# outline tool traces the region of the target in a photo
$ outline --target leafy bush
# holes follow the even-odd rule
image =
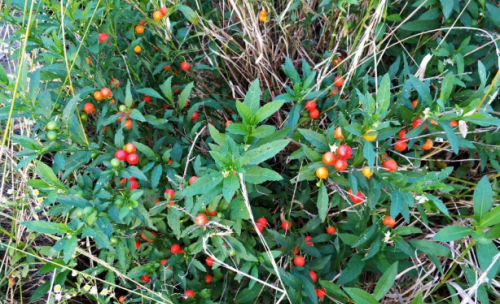
[[[500,26],[500,9],[491,1],[335,1],[292,2],[176,1],[165,6],[157,1],[97,1],[78,2],[36,1],[7,1],[1,18],[18,28],[10,41],[24,41],[11,55],[19,62],[16,77],[10,77],[0,68],[3,141],[4,166],[13,175],[24,170],[28,177],[23,196],[10,195],[2,215],[11,222],[11,233],[6,233],[0,246],[12,268],[0,267],[5,279],[0,284],[6,296],[28,279],[30,270],[52,275],[31,294],[31,302],[46,297],[67,301],[79,295],[98,303],[281,303],[371,303],[401,301],[407,303],[477,301],[490,304],[498,295],[500,208],[496,203],[500,121],[497,110],[498,74],[493,72],[499,61],[496,26]],[[27,128],[12,128],[24,118],[33,123]]]

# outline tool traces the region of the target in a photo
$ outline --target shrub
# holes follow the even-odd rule
[[[226,303],[302,303],[335,302],[374,303],[399,299],[414,303],[466,300],[465,293],[485,304],[498,296],[500,207],[496,204],[499,135],[496,102],[499,54],[496,40],[500,9],[489,1],[421,1],[417,2],[359,1],[266,3],[223,1],[177,1],[164,6],[155,1],[96,1],[78,2],[8,1],[1,17],[19,29],[10,40],[24,42],[11,56],[19,61],[16,78],[9,78],[1,68],[3,141],[15,154],[2,150],[8,172],[28,171],[24,197],[12,196],[5,209],[13,231],[1,245],[12,266],[18,264],[24,271],[0,267],[5,277],[11,278],[6,295],[32,271],[53,274],[31,294],[31,301],[50,296],[58,300],[84,296],[93,302]],[[34,123],[27,129],[12,129],[23,117]],[[15,214],[29,209],[28,218]],[[49,241],[36,243],[43,234]]]

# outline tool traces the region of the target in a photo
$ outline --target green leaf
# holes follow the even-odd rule
[[[389,74],[386,74],[382,79],[379,86],[377,94],[376,101],[378,105],[378,109],[377,110],[380,116],[382,117],[387,111],[389,107],[390,103],[390,79]]]
[[[40,161],[36,161],[36,173],[39,177],[50,185],[55,186],[59,188],[64,188],[57,177],[49,166]]]
[[[254,300],[260,294],[262,287],[260,284],[259,285],[255,285],[251,288],[247,289],[243,289],[237,296],[235,301],[243,303],[248,303]]]
[[[471,234],[473,231],[473,229],[468,227],[460,226],[448,226],[438,231],[440,232],[436,233],[433,239],[437,241],[448,242],[458,240],[466,236]]]
[[[341,274],[337,282],[340,285],[350,282],[358,278],[362,271],[366,262],[362,261],[359,255],[354,255],[349,261],[347,264],[345,269],[343,269]]]
[[[487,176],[485,175],[479,182],[476,187],[474,191],[473,197],[473,201],[474,217],[477,222],[481,221],[492,207],[493,200],[492,193],[492,189]]]
[[[325,185],[323,184],[322,184],[319,190],[317,202],[318,214],[321,219],[322,222],[324,222],[326,218],[328,212],[328,208],[329,202],[327,190]]]
[[[161,86],[160,84],[160,89],[161,89],[164,96],[171,102],[173,102],[173,96],[171,86],[172,76],[170,76]]]
[[[60,195],[57,197],[57,201],[63,204],[76,207],[79,208],[84,208],[89,205],[88,201],[85,199],[77,195],[71,194],[67,194],[69,195]]]
[[[176,8],[180,10],[183,14],[187,20],[189,20],[190,23],[196,26],[197,25],[199,21],[198,16],[194,10],[187,6],[183,5],[177,5]]]
[[[413,240],[409,242],[409,243],[416,248],[425,253],[434,255],[438,256],[449,257],[451,254],[451,250],[446,247],[440,244],[425,240]]]
[[[247,163],[249,165],[256,165],[274,156],[286,147],[292,139],[286,139],[284,140],[279,140],[265,144],[259,147],[250,150],[244,153],[242,157],[243,159],[243,163]]]
[[[257,79],[253,81],[248,90],[244,100],[244,104],[247,106],[252,116],[255,113],[259,110],[260,104],[261,93],[259,79]]]
[[[252,114],[251,110],[248,106],[243,103],[239,102],[241,101],[236,101],[236,108],[240,117],[242,118],[243,123],[248,124],[252,121]],[[232,123],[231,125],[228,127],[231,127]]]
[[[78,102],[80,99],[80,95],[77,94],[72,98],[69,100],[65,107],[63,111],[63,117],[67,119],[71,117],[71,115],[75,112],[76,106]]]
[[[459,143],[457,135],[455,133],[454,129],[448,124],[444,123],[440,123],[440,125],[444,130],[454,153],[457,154],[458,154],[459,150]]]
[[[311,130],[307,129],[298,129],[298,130],[304,137],[307,140],[314,146],[320,149],[325,150],[329,150],[328,142],[327,141],[325,136]]]
[[[3,65],[0,64],[0,82],[7,86],[9,84],[9,80],[6,72],[3,66]]]
[[[453,10],[454,4],[454,0],[440,0],[442,7],[443,14],[446,20],[447,19],[450,17],[450,16]]]
[[[143,94],[148,95],[152,97],[164,100],[164,98],[155,90],[151,88],[144,88],[137,90],[137,92]]]
[[[212,138],[216,143],[220,145],[224,145],[226,144],[226,140],[225,138],[215,127],[210,124],[208,124],[210,134]]]
[[[319,282],[322,287],[326,290],[328,295],[332,296],[337,299],[343,302],[347,302],[348,298],[346,294],[342,291],[340,287],[339,287],[335,284],[329,281],[324,280],[320,280]]]
[[[30,230],[34,232],[44,233],[48,234],[65,233],[71,231],[68,225],[66,224],[58,223],[54,223],[46,221],[42,221],[38,220],[40,221],[25,221],[21,222],[22,225],[26,227]]]
[[[351,246],[354,248],[358,247],[360,246],[368,241],[378,229],[378,225],[377,224],[373,224],[364,231],[361,234],[359,238],[356,242],[356,243]]]
[[[143,122],[147,121],[146,120],[140,111],[136,109],[132,109],[129,115],[130,115],[130,118],[136,120]]]
[[[214,188],[219,184],[220,184],[223,178],[220,173],[213,173],[201,177],[197,179],[194,183],[183,191],[183,195],[188,196],[192,196],[200,194],[204,194],[207,193]]]
[[[45,296],[49,292],[52,282],[53,281],[49,280],[36,288],[31,297],[29,302],[32,303],[41,298]]]
[[[274,101],[266,104],[262,107],[255,113],[254,118],[255,123],[257,123],[261,122],[273,114],[281,108],[285,102],[283,101]]]
[[[267,181],[278,181],[283,179],[281,175],[274,171],[266,168],[263,168],[255,166],[247,170],[244,175],[245,177],[245,182],[247,182],[253,184],[259,184],[263,183]]]
[[[442,87],[441,91],[440,98],[443,102],[446,102],[449,98],[453,90],[453,84],[454,76],[452,72],[449,72],[444,78],[442,83]],[[446,1],[450,1],[448,0],[443,0]],[[452,0],[451,0],[452,2],[454,1]]]
[[[112,247],[110,242],[108,236],[98,228],[94,229],[89,227],[85,227],[82,232],[82,237],[92,237],[99,246],[106,249],[113,250],[113,247]]]
[[[41,150],[43,147],[40,143],[35,140],[25,136],[16,135],[12,135],[12,137],[11,137],[14,142],[18,143],[24,148],[34,150]]]
[[[127,80],[126,90],[126,94],[125,99],[124,101],[126,106],[129,108],[132,106],[133,102],[133,100],[131,92],[131,87],[130,82],[131,81]]]
[[[151,160],[155,160],[159,159],[159,155],[158,155],[149,147],[139,142],[134,141],[133,143],[136,147],[138,151],[144,154],[147,158]]]
[[[64,262],[67,263],[71,260],[73,254],[78,244],[78,242],[79,238],[74,235],[73,234],[70,238],[66,237],[63,249],[64,258]]]
[[[376,300],[381,300],[391,288],[393,285],[398,272],[398,262],[395,262],[386,270],[382,276],[378,281],[375,287],[375,289],[373,295]]]
[[[228,202],[230,202],[238,189],[240,188],[239,180],[238,176],[231,173],[230,173],[228,177],[224,178],[223,185],[223,193],[224,199]]]
[[[192,81],[191,83],[187,84],[185,88],[182,91],[179,97],[178,103],[179,109],[183,109],[186,103],[186,102],[191,94],[194,84]]]
[[[480,267],[483,272],[490,268],[489,272],[488,272],[487,276],[489,280],[489,284],[491,284],[491,280],[495,278],[500,267],[500,259],[497,259],[495,263],[492,264],[495,257],[499,252],[499,250],[493,241],[485,244],[477,243],[476,247],[477,251],[477,255]]]
[[[378,304],[379,302],[373,296],[361,289],[357,288],[343,288],[356,304]]]
[[[178,209],[170,208],[168,214],[168,222],[169,226],[177,237],[181,237],[181,229],[180,225],[181,213]]]
[[[159,163],[153,170],[151,174],[151,187],[154,189],[156,189],[158,185],[162,175],[163,171],[162,165],[160,164]]]
[[[499,205],[494,208],[481,219],[479,226],[479,228],[484,228],[492,226],[497,224],[500,223],[500,205]]]

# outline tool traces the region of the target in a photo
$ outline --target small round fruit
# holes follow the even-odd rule
[[[337,149],[337,155],[339,159],[341,159],[346,160],[352,156],[352,150],[350,146],[346,145],[340,145]]]
[[[303,267],[305,265],[305,261],[304,257],[300,256],[296,256],[294,259],[294,265],[298,267]]]
[[[377,134],[375,130],[371,129],[369,129],[363,136],[364,139],[370,142],[374,141],[377,138]]]
[[[458,126],[458,122],[455,120],[451,120],[449,124],[451,127],[457,127]]]
[[[264,231],[265,227],[262,223],[256,223],[256,228],[257,226],[256,230],[257,230],[261,233]]]
[[[91,65],[91,59],[88,57],[86,57],[86,61],[89,66]]]
[[[366,166],[362,169],[362,172],[363,176],[364,176],[369,179],[373,176],[374,173],[373,170],[370,169],[370,167]]]
[[[386,216],[383,220],[383,225],[385,225],[389,227],[390,228],[392,228],[396,225],[396,221],[390,216]]]
[[[327,232],[328,234],[333,235],[336,233],[336,228],[332,226],[328,226],[330,227],[327,227]]]
[[[163,68],[163,70],[168,71],[172,70],[171,69],[171,66],[169,65],[165,65]]]
[[[103,97],[104,98],[108,98],[112,96],[112,91],[108,88],[102,88],[100,91]]]
[[[167,11],[168,11],[167,7],[162,7],[161,6],[160,11],[163,16],[166,16],[167,15]]]
[[[128,153],[126,151],[122,150],[117,150],[115,153],[115,158],[121,161],[125,161],[127,159]]]
[[[100,33],[98,37],[99,42],[102,43],[103,43],[108,39],[109,35],[106,33]]]
[[[341,172],[345,171],[348,167],[348,164],[346,160],[342,159],[338,159],[335,163],[334,166],[337,171]]]
[[[205,281],[208,285],[209,284],[212,282],[213,276],[209,274],[208,273],[205,277]]]
[[[182,62],[180,66],[183,71],[188,71],[190,69],[190,65],[187,61],[183,61],[185,62]]]
[[[398,167],[397,162],[392,159],[387,159],[382,163],[382,167],[386,169],[388,172],[392,172],[397,171]]]
[[[432,149],[433,145],[433,143],[431,139],[427,139],[425,143],[422,145],[422,149],[427,151],[428,150]]]
[[[140,243],[137,239],[135,242],[135,246],[136,250],[138,250],[140,246]]]
[[[191,185],[196,181],[197,177],[198,176],[191,176],[188,181],[190,185]]]
[[[325,167],[321,167],[316,170],[316,174],[317,178],[321,179],[325,179],[327,178],[329,173],[327,169]]]
[[[344,83],[344,78],[340,76],[336,76],[334,80],[334,82],[335,86],[340,87],[342,87]]]
[[[144,26],[140,25],[137,25],[135,28],[135,32],[138,34],[143,34],[145,29]]]
[[[312,119],[317,119],[320,115],[320,113],[318,109],[314,109],[309,112],[309,117]]]
[[[418,106],[418,99],[416,99],[412,101],[412,105],[414,109],[415,108]]]
[[[309,100],[308,102],[307,100],[305,107],[308,111],[312,111],[312,110],[316,109],[317,105],[317,103],[313,100]]]
[[[132,153],[127,156],[127,161],[130,165],[134,165],[138,163],[139,161],[139,157],[136,153]]]
[[[315,292],[317,296],[319,299],[323,299],[325,297],[326,293],[326,289],[324,288],[318,288],[320,289],[315,289]]]
[[[311,236],[307,236],[304,238],[306,245],[312,246],[315,244],[311,241],[312,239],[312,237]]]
[[[75,213],[74,213],[77,218],[82,218],[84,214],[84,213],[83,209],[79,208],[75,210]]]
[[[173,254],[177,254],[181,252],[181,246],[178,244],[173,244],[171,247],[171,253]]]
[[[127,111],[127,107],[124,105],[120,105],[119,108],[118,108],[120,112],[126,112]]]
[[[205,214],[201,213],[195,217],[195,223],[199,226],[203,226],[207,224],[208,220],[207,216]]]
[[[286,231],[290,230],[292,226],[292,223],[289,221],[283,221],[281,225],[282,229]]]
[[[333,88],[329,95],[331,97],[332,97],[339,93],[339,92],[338,88]]]
[[[135,53],[140,53],[142,50],[141,46],[137,45],[136,45],[133,50],[134,50]]]
[[[310,270],[309,273],[311,278],[313,282],[316,282],[317,280],[317,275],[314,271]]]
[[[334,137],[339,140],[343,140],[344,138],[344,136],[343,136],[341,127],[337,127],[334,132]]]
[[[168,260],[169,259],[163,259],[160,263],[161,266],[163,266],[167,264]]]
[[[111,166],[115,168],[117,168],[121,166],[121,163],[119,159],[115,158],[113,158],[110,162]]]
[[[126,297],[123,295],[119,297],[118,300],[119,303],[124,303],[126,301]]]
[[[125,119],[124,125],[125,129],[131,129],[133,124],[132,125],[132,120],[128,119],[126,121]]]
[[[406,130],[405,129],[401,129],[399,133],[398,132],[398,137],[401,139],[405,138],[406,132]]]
[[[336,155],[332,152],[326,152],[322,157],[323,163],[327,165],[334,165],[337,160],[337,159]]]
[[[57,140],[58,136],[58,133],[55,131],[48,131],[47,134],[47,138],[52,141],[53,141]]]
[[[150,277],[147,275],[143,275],[141,278],[144,283],[148,283],[150,281]]]
[[[207,257],[206,260],[206,265],[210,267],[212,267],[215,261],[212,257]]]
[[[53,131],[57,130],[59,126],[57,122],[53,121],[49,121],[46,126],[48,131]]]
[[[421,119],[415,119],[417,120],[413,121],[412,125],[413,129],[417,128],[420,125],[424,123]],[[425,124],[423,127],[423,130],[426,130],[427,126]]]
[[[167,189],[166,191],[165,189],[165,194],[167,195],[170,200],[172,200],[174,197],[175,191],[172,189]]]
[[[397,151],[402,152],[406,150],[407,148],[407,144],[406,139],[399,139],[401,140],[397,140],[394,146]]]
[[[192,115],[191,119],[192,121],[196,121],[198,119],[199,115],[197,112],[194,112]]]
[[[138,182],[135,180],[130,180],[130,189],[129,189],[130,191],[134,190],[138,188]],[[138,202],[136,201],[132,201],[132,207],[134,207],[134,208],[138,206]]]
[[[128,143],[124,145],[123,149],[127,154],[131,154],[136,152],[136,146],[132,143]]]
[[[89,114],[93,112],[95,108],[93,104],[91,103],[86,103],[83,107],[84,113],[85,111],[88,115]]]
[[[118,242],[118,238],[114,237],[111,237],[110,239],[110,243],[113,245],[117,244]]]
[[[159,21],[164,17],[162,13],[160,12],[162,11],[155,11],[153,14],[153,16],[154,20]]]
[[[184,295],[184,296],[186,299],[189,298],[194,298],[195,296],[195,295],[194,291],[189,289],[189,290],[186,291]]]
[[[124,203],[123,199],[119,198],[118,198],[114,201],[114,205],[119,208],[121,208],[122,207]]]
[[[255,222],[260,223],[265,227],[266,225],[267,227],[268,222],[266,218],[265,217],[261,217]]]
[[[143,98],[143,99],[146,103],[150,103],[152,100],[150,96],[149,95],[145,95]]]
[[[354,196],[352,189],[349,189],[349,196],[352,202],[356,204],[362,203],[364,199],[364,194],[360,191],[358,190],[356,194]]]
[[[232,120],[229,120],[225,122],[225,126],[228,127],[232,122]]]
[[[334,62],[335,67],[336,66],[341,63],[342,59],[341,57],[337,57],[337,59],[334,59],[333,64]]]

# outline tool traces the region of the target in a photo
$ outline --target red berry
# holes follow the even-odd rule
[[[286,231],[290,230],[292,226],[292,223],[289,221],[283,221],[281,227]]]
[[[343,86],[344,82],[344,78],[340,76],[336,76],[334,80],[334,82],[335,86],[339,87]]]
[[[115,158],[116,158],[121,161],[125,161],[127,159],[128,153],[123,150],[117,150],[115,153]]]
[[[206,261],[207,266],[212,267],[215,261],[212,257],[208,257],[207,256]]]
[[[337,155],[339,159],[341,159],[345,160],[351,157],[352,155],[352,150],[350,146],[346,145],[340,145],[337,149]]]
[[[300,256],[296,256],[294,259],[294,265],[298,267],[303,267],[305,265],[305,261],[304,257]]]
[[[184,296],[186,299],[189,298],[194,298],[195,296],[195,294],[193,290],[187,290],[184,295]]]
[[[329,226],[327,229],[327,233],[333,235],[336,233],[336,228],[332,226]]]
[[[165,192],[168,196],[170,200],[172,200],[174,196],[175,192],[173,189],[168,189],[166,190],[165,191]]]
[[[403,139],[406,134],[406,130],[405,129],[401,129],[398,135],[400,139]]]
[[[417,128],[417,127],[423,123],[425,123],[420,119],[415,119],[417,120],[413,121],[412,125],[413,129]],[[424,125],[423,129],[424,131],[427,127],[428,126]]]
[[[404,139],[397,140],[394,146],[397,151],[402,152],[406,150],[407,149],[407,145],[406,140],[408,139],[402,138]]]
[[[197,177],[195,176],[191,176],[188,181],[190,185],[192,184],[196,181]]]
[[[98,37],[99,42],[102,43],[103,43],[108,39],[109,35],[106,33],[100,33]]]
[[[192,115],[191,119],[192,121],[196,121],[198,119],[199,115],[197,112],[194,112]]]
[[[101,92],[103,97],[106,98],[108,98],[112,96],[112,93],[110,89],[108,88],[103,88],[99,91]]]
[[[132,153],[127,156],[127,161],[130,165],[134,165],[138,163],[139,162],[139,158],[137,154],[136,153]]]
[[[351,200],[356,204],[362,203],[364,199],[364,194],[360,191],[358,190],[356,194],[354,196],[352,189],[349,189],[349,195]]]
[[[315,119],[317,119],[320,115],[320,113],[318,109],[314,109],[310,111],[309,114],[310,118]]]
[[[255,222],[260,223],[264,226],[267,226],[268,222],[266,218],[265,217],[261,217]]]
[[[126,297],[123,295],[119,297],[118,300],[119,303],[122,303],[126,301]]]
[[[130,180],[130,191],[134,190],[138,188],[138,182],[135,180]]]
[[[161,6],[160,11],[163,16],[166,16],[167,14],[167,8],[166,7],[162,7]]]
[[[207,224],[208,220],[207,216],[205,214],[201,213],[195,217],[195,223],[199,226],[203,226]]]
[[[337,163],[337,158],[335,154],[332,152],[326,152],[322,157],[323,163],[327,165],[335,165],[336,161]]]
[[[262,233],[264,231],[265,227],[262,223],[257,222],[256,225],[258,231]]]
[[[316,109],[317,105],[317,104],[314,100],[310,100],[306,102],[306,106],[305,107],[308,111],[312,111],[312,110]]]
[[[149,95],[145,95],[143,98],[143,100],[147,103],[151,102],[152,99],[151,98]]]
[[[323,288],[318,288],[320,289],[315,289],[315,290],[317,297],[321,299],[324,298],[326,294],[326,290]]]
[[[160,263],[163,267],[168,261],[167,259],[163,259]]]
[[[136,250],[138,250],[140,246],[140,243],[137,239],[135,242],[135,246]]]
[[[182,62],[180,66],[183,71],[188,71],[190,68],[190,64],[188,62],[184,61],[185,62]]]
[[[396,224],[396,221],[390,216],[386,216],[383,221],[383,225],[385,225],[389,227],[389,228],[393,228]]]
[[[205,280],[207,284],[211,283],[213,278],[213,276],[209,274],[208,273],[205,277]]]
[[[91,103],[86,103],[83,107],[83,111],[87,113],[88,114],[92,113],[93,112],[95,108],[93,104]]]
[[[306,236],[304,239],[306,244],[310,246],[312,246],[315,244],[311,241],[312,239],[312,237],[310,236]]]
[[[338,159],[335,163],[334,166],[337,171],[341,172],[346,170],[348,166],[348,164],[346,160],[342,159]]]
[[[178,244],[174,244],[171,246],[171,250],[172,254],[177,254],[181,252],[181,246]]]
[[[314,271],[310,270],[312,271],[309,271],[309,273],[313,282],[316,282],[317,280],[317,275]]]
[[[141,278],[144,283],[148,283],[150,281],[150,277],[147,275],[143,275]]]
[[[387,159],[382,163],[382,167],[384,167],[388,172],[392,172],[397,171],[398,167],[397,162],[392,159]]]

